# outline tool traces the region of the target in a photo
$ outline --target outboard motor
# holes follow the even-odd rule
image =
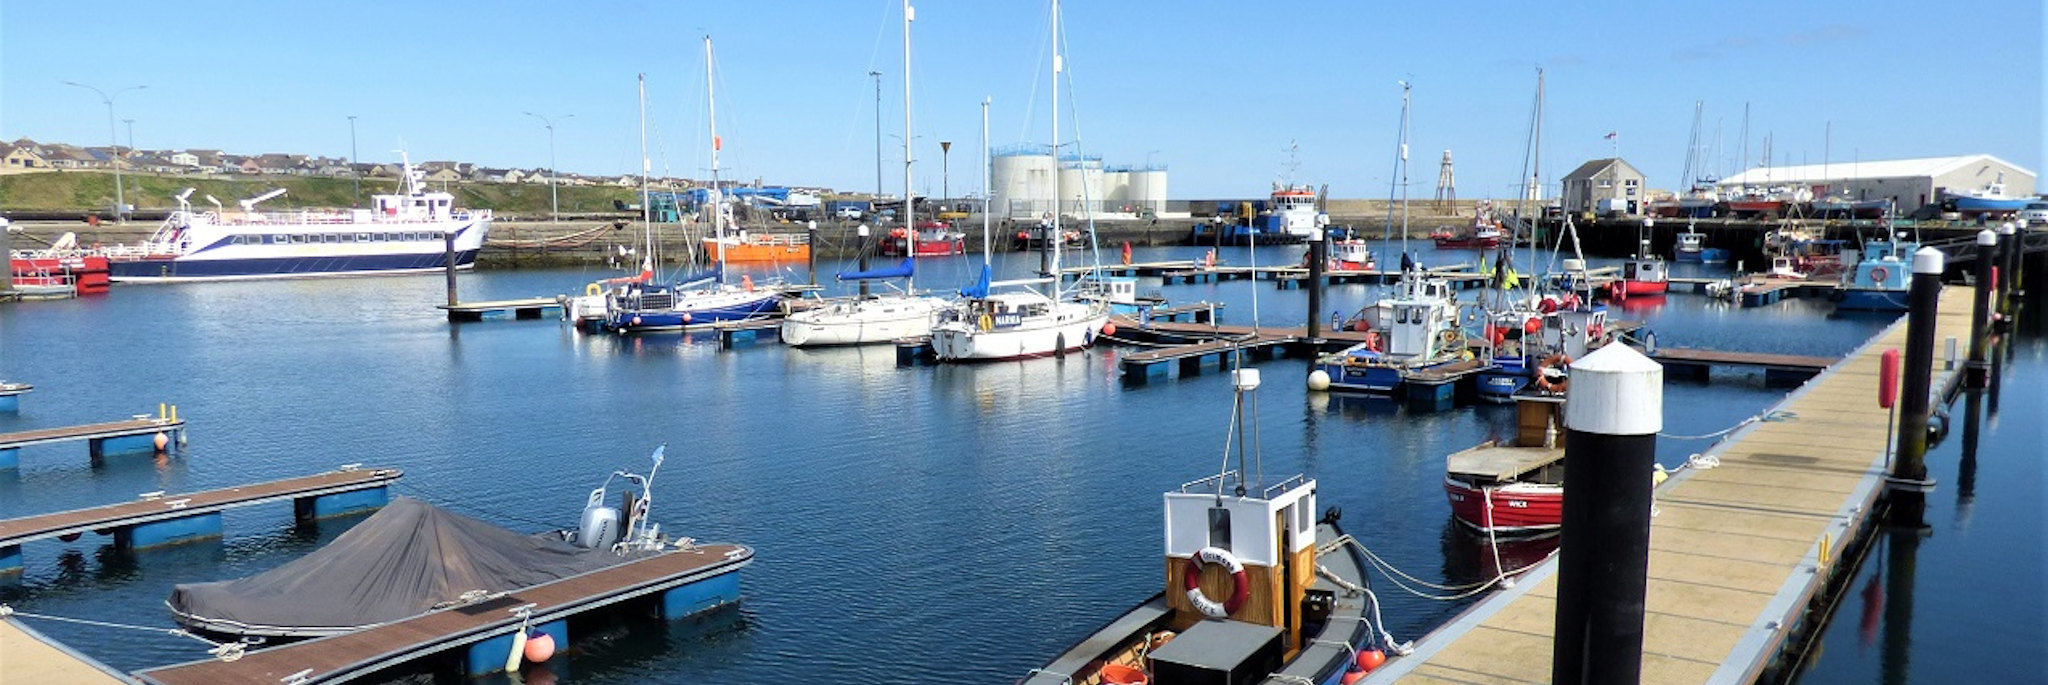
[[[607,549],[619,541],[621,534],[621,514],[619,509],[604,505],[605,489],[601,487],[593,491],[581,516],[579,531],[575,542],[578,546],[594,549]]]

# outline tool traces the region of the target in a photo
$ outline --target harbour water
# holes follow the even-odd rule
[[[111,296],[0,308],[0,376],[37,384],[18,416],[0,416],[0,431],[114,419],[174,402],[191,425],[191,444],[179,456],[119,455],[93,468],[80,445],[29,448],[16,472],[0,472],[0,518],[122,501],[149,490],[187,491],[299,475],[357,462],[406,469],[397,491],[521,531],[571,525],[586,495],[612,468],[639,467],[656,444],[669,443],[654,515],[669,533],[755,546],[738,609],[682,624],[636,623],[608,632],[548,666],[566,682],[752,683],[800,674],[843,682],[1009,682],[1161,587],[1159,493],[1218,470],[1230,404],[1227,377],[1216,373],[1126,386],[1109,347],[1061,358],[967,366],[897,367],[893,348],[798,350],[764,342],[721,351],[714,335],[621,337],[578,333],[553,320],[450,325],[431,305],[443,299],[441,278],[397,277],[118,288]],[[1922,543],[1910,642],[1873,645],[1839,615],[1804,683],[1871,682],[1881,659],[1909,658],[1906,681],[1937,682],[1967,663],[1989,682],[2039,682],[2039,658],[1986,664],[1987,649],[2038,655],[2042,643],[2041,426],[2048,369],[2038,329],[2019,341],[1998,420],[1984,422],[1968,508],[1947,487],[1931,500],[1935,534]],[[1430,582],[1458,582],[1491,575],[1483,541],[1455,527],[1440,487],[1443,455],[1513,430],[1512,408],[1483,406],[1423,415],[1380,400],[1336,399],[1304,390],[1300,360],[1262,362],[1259,469],[1270,482],[1301,471],[1319,480],[1323,504],[1342,508],[1344,526],[1385,559]],[[296,531],[280,504],[228,512],[225,540],[125,555],[100,538],[30,544],[22,578],[0,586],[0,599],[25,611],[170,628],[163,602],[173,584],[238,577],[269,569],[316,548],[352,520]],[[1828,303],[1795,300],[1748,310],[1680,293],[1636,302],[1615,317],[1647,320],[1661,344],[1816,355],[1842,354],[1889,323],[1889,317],[1830,317]],[[1783,395],[1759,374],[1718,370],[1713,383],[1667,383],[1667,433],[1716,432],[1762,410]],[[40,623],[35,627],[123,671],[199,658],[198,643],[175,636]],[[1294,325],[1306,317],[1306,296],[1263,281],[1165,287],[1172,301],[1222,301],[1228,323],[1260,323]],[[602,272],[572,270],[464,273],[459,279],[465,300],[573,293]],[[1463,607],[1382,589],[1389,629],[1404,640],[1421,634]],[[979,258],[920,260],[921,287],[965,285]],[[1376,287],[1332,286],[1329,308],[1348,313],[1373,298]],[[1953,436],[1928,458],[1937,475],[1955,474],[1961,440]],[[1660,440],[1659,461],[1674,466],[1706,441]],[[1199,257],[1199,248],[1139,248],[1137,261]],[[1260,249],[1261,263],[1299,263],[1301,247]],[[2015,618],[1991,641],[1973,633],[1992,613]],[[1004,255],[1000,270],[1016,276],[1036,266],[1034,255]],[[1542,544],[1508,549],[1508,565],[1544,554]],[[1247,250],[1224,249],[1226,262],[1247,264]]]

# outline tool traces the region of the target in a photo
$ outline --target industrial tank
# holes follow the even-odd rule
[[[998,149],[992,153],[992,216],[999,218],[1036,218],[1052,210],[1055,161],[1048,148],[1041,145]]]

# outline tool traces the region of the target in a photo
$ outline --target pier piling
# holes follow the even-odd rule
[[[1571,470],[1571,496],[1564,499],[1558,573],[1552,683],[1639,683],[1642,668],[1656,434],[1662,429],[1663,367],[1624,345],[1609,345],[1587,356],[1574,365],[1565,408],[1566,462]]]
[[[1968,349],[1968,362],[1965,375],[1965,387],[1971,389],[1983,389],[1988,381],[1988,366],[1985,356],[1993,296],[1995,259],[1999,254],[1997,250],[1998,236],[1989,229],[1978,232],[1976,239],[1978,250],[1974,265],[1975,277],[1970,338]]]
[[[1928,426],[1931,412],[1931,387],[1935,337],[1941,285],[1940,278],[1945,266],[1945,254],[1934,248],[1922,248],[1914,254],[1907,323],[1907,343],[1905,353],[1897,441],[1889,482],[1891,488],[1893,521],[1905,525],[1918,525],[1924,505],[1925,494],[1934,484],[1927,474],[1924,458],[1929,440]]]
[[[1307,286],[1308,292],[1308,313],[1306,325],[1306,341],[1310,347],[1312,358],[1314,351],[1319,349],[1321,339],[1322,301],[1327,254],[1327,243],[1324,230],[1316,229],[1309,235],[1309,273]]]
[[[1993,257],[1993,262],[1998,268],[1997,286],[1995,307],[2000,311],[2004,311],[2009,301],[2014,273],[2011,256],[2019,250],[2019,244],[2015,226],[2009,222],[2000,226],[1997,231],[1999,240],[1998,248]]]
[[[447,306],[452,308],[459,304],[457,285],[457,255],[455,247],[455,232],[444,232],[444,256]]]
[[[2017,312],[2019,304],[2018,300],[2022,292],[2023,255],[2025,248],[2024,236],[2019,233],[2015,224],[2009,222],[2001,226],[2001,230],[2007,233],[2010,238],[2005,253],[2005,261],[2001,280],[2004,285],[2006,297],[2003,310],[2008,319]]]

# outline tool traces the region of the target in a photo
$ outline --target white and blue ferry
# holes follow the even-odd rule
[[[458,268],[471,267],[486,238],[491,223],[491,211],[456,209],[450,193],[425,190],[422,172],[406,165],[405,193],[374,195],[370,209],[309,209],[273,212],[257,212],[256,204],[285,194],[279,188],[239,202],[239,211],[224,210],[216,199],[213,211],[196,211],[188,200],[191,188],[176,196],[178,207],[144,243],[103,248],[113,281],[139,283],[389,274],[444,270],[448,259],[446,235],[454,235],[454,257]]]

